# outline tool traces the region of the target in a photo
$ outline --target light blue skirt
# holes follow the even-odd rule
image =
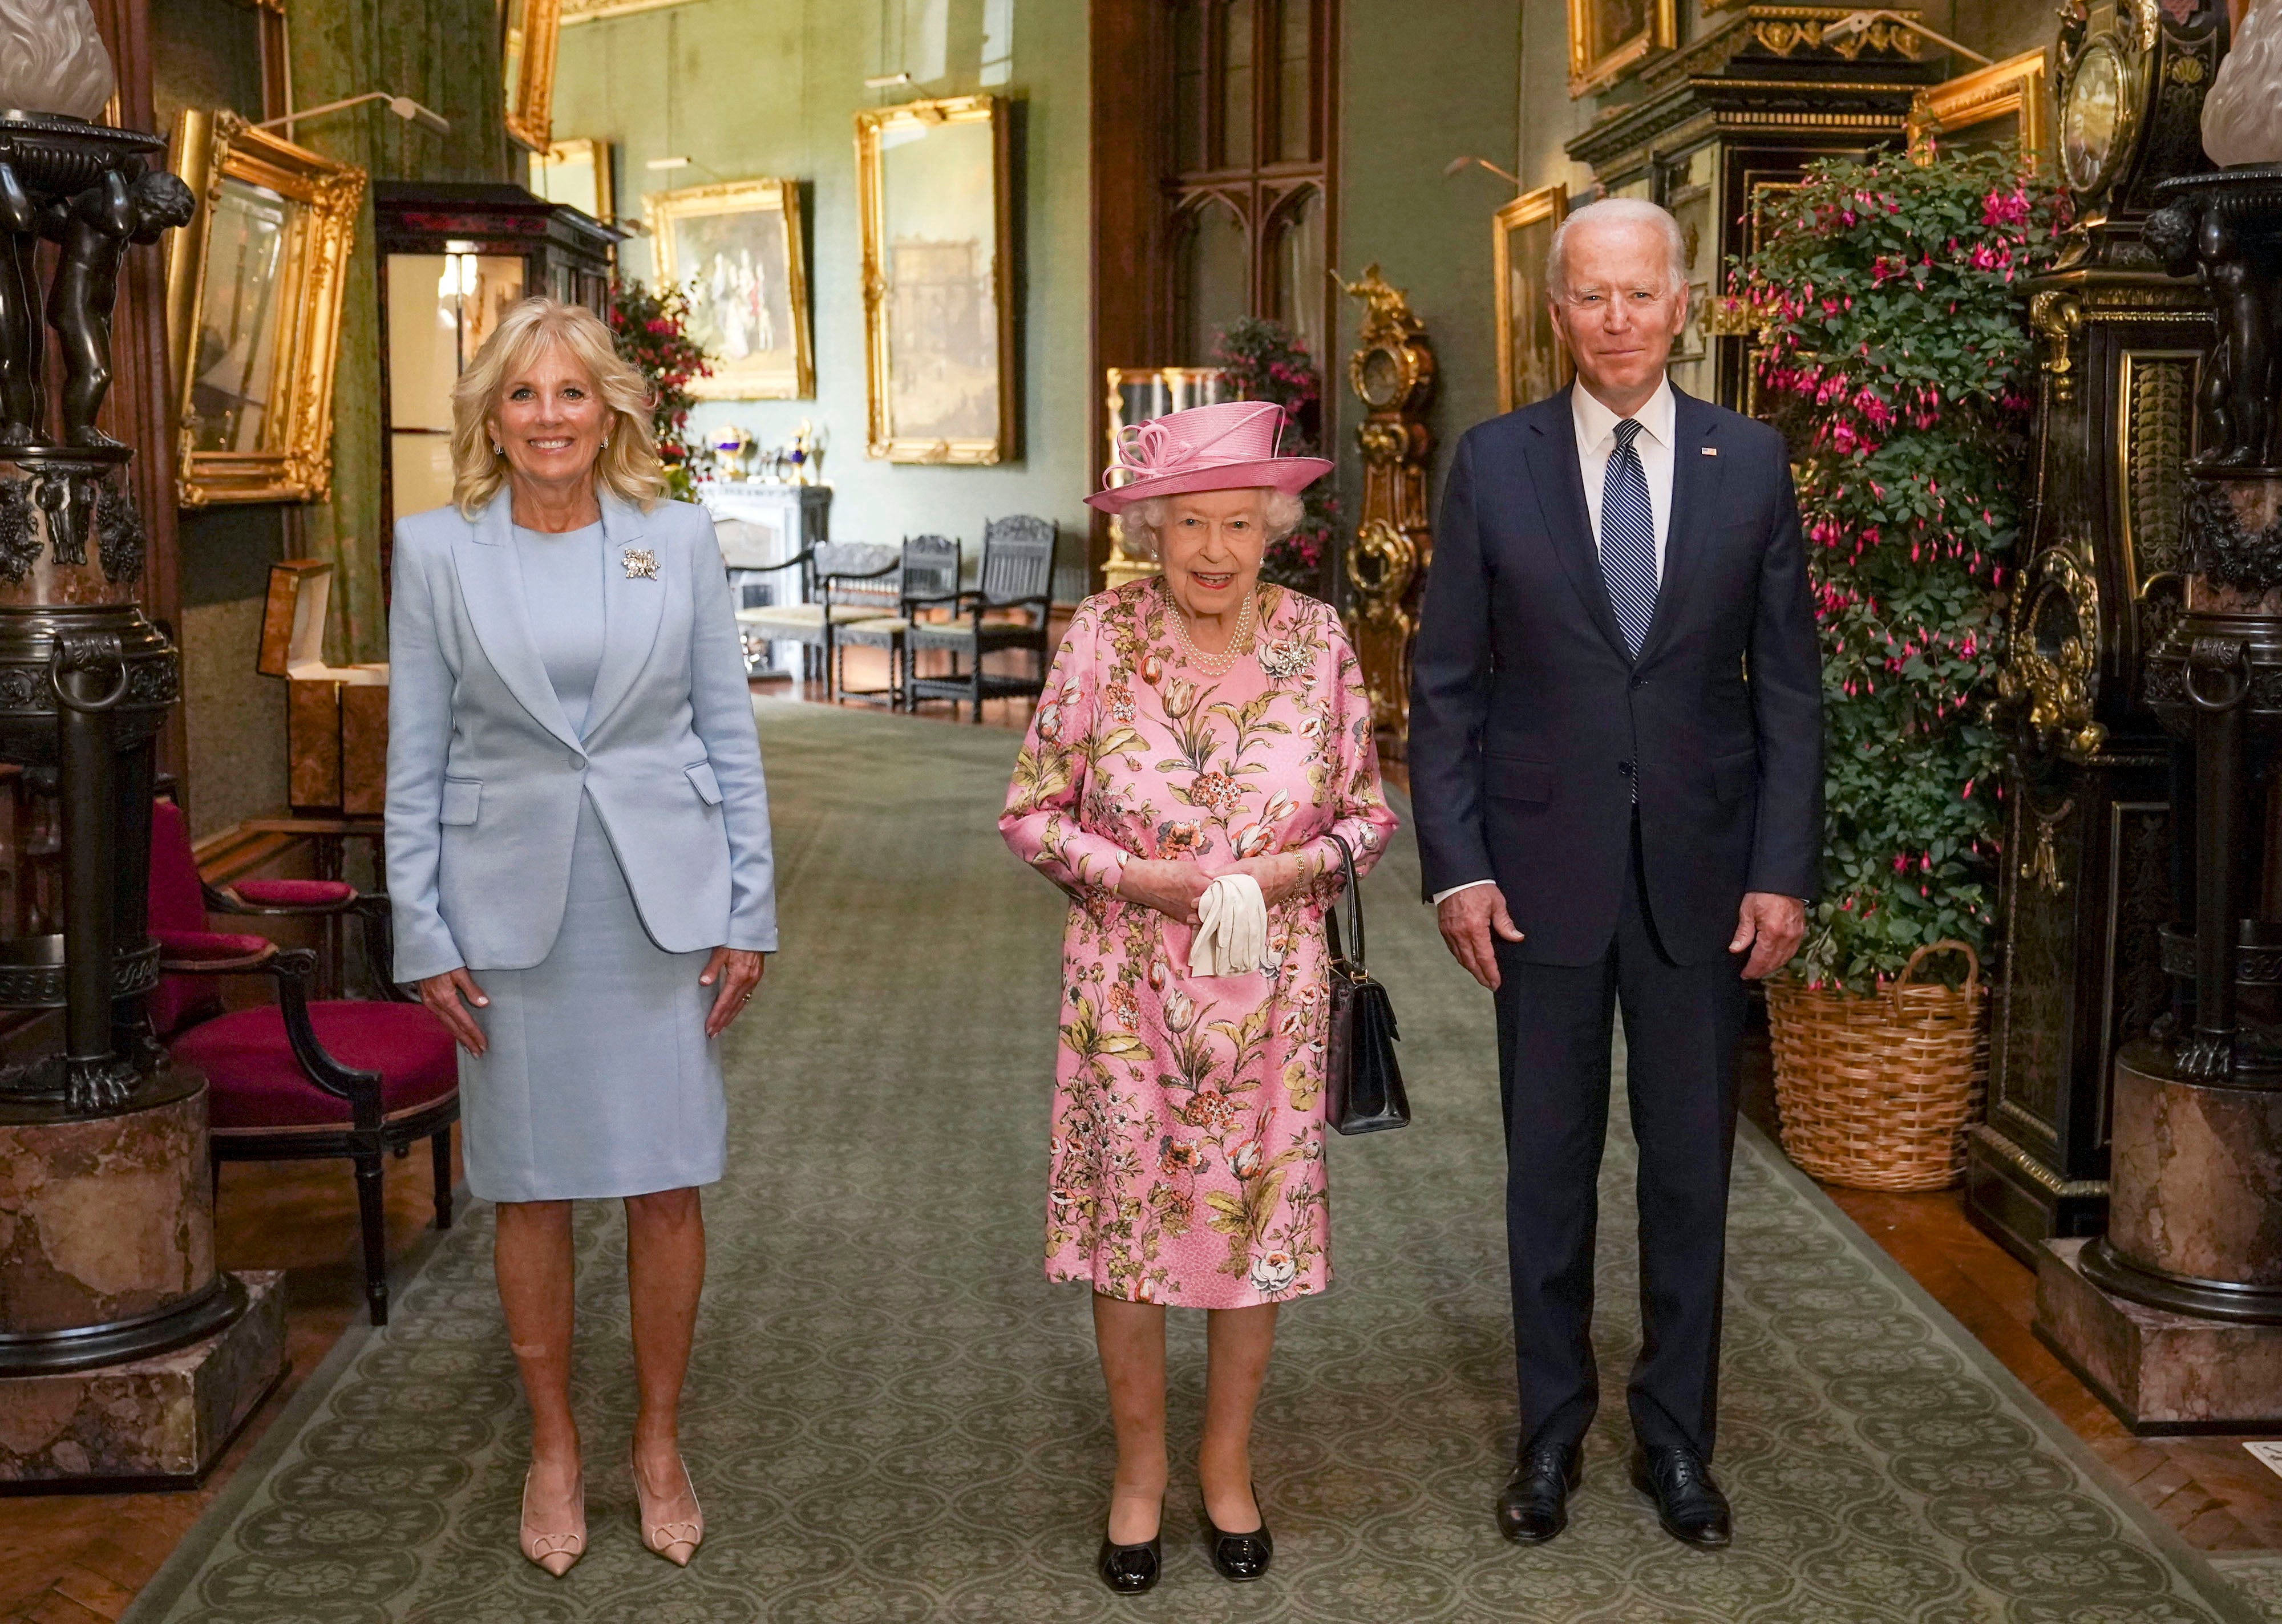
[[[620,1197],[712,1183],[723,1176],[727,1115],[717,1045],[702,1032],[714,991],[699,985],[707,952],[667,952],[648,937],[591,799],[582,797],[563,926],[547,959],[531,969],[471,971],[491,1002],[473,1014],[488,1043],[484,1056],[459,1055],[465,1169],[471,1194],[493,1202]]]

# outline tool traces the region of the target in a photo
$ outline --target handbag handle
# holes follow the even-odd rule
[[[1364,926],[1360,903],[1359,886],[1351,849],[1344,838],[1334,833],[1327,836],[1340,850],[1349,915],[1349,933],[1354,938],[1354,951],[1351,962],[1358,977],[1367,977]],[[1338,904],[1326,911],[1329,942],[1334,961],[1345,958],[1338,917]]]

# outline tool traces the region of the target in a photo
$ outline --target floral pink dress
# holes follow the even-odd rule
[[[1357,661],[1327,605],[1275,587],[1261,587],[1254,653],[1216,679],[1187,667],[1162,586],[1152,579],[1098,594],[1081,604],[1049,672],[999,824],[1010,848],[1070,893],[1051,1154],[1046,1273],[1121,1299],[1213,1309],[1249,1306],[1322,1291],[1330,1281],[1323,1106],[1328,952],[1323,913],[1342,884],[1334,831],[1352,847],[1359,873],[1373,864],[1396,825],[1381,790],[1367,695]],[[1308,860],[1310,882],[1270,912],[1265,967],[1246,975],[1203,978],[1189,967],[1193,929],[1114,894],[1127,858],[1192,858],[1213,872],[1243,858],[1297,851]]]

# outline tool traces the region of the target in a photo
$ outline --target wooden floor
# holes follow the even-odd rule
[[[242,1432],[203,1489],[167,1494],[0,1499],[0,1624],[78,1624],[115,1619],[206,1507],[297,1386],[362,1308],[354,1195],[345,1163],[233,1164],[225,1169],[217,1220],[217,1248],[224,1267],[288,1269],[287,1325],[292,1371]],[[2035,1282],[2030,1272],[1967,1222],[1955,1193],[1906,1196],[1832,1190],[1835,1201],[2193,1545],[2208,1551],[2282,1550],[2282,1479],[2258,1464],[2234,1438],[2136,1440],[2030,1333]],[[391,1253],[400,1257],[416,1242],[431,1213],[428,1158],[420,1154],[388,1166]],[[1756,1117],[1766,1112],[1764,1037],[1756,1035],[1747,1051],[1745,1097]],[[1019,730],[1028,723],[1027,701],[989,701],[982,726]],[[757,691],[791,703],[821,697],[806,686],[779,682]],[[847,680],[859,685],[879,679],[852,658]],[[924,713],[950,723],[951,708],[943,704]]]

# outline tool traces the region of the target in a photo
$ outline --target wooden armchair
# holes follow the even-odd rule
[[[834,653],[840,630],[858,621],[896,612],[897,591],[890,578],[900,567],[896,550],[880,544],[820,542],[772,568],[776,571],[801,570],[803,602],[739,610],[735,618],[748,639],[796,641],[803,646],[804,664],[809,652],[820,653],[828,687],[835,698],[837,682]]]
[[[182,812],[163,800],[154,804],[149,910],[164,974],[150,1006],[154,1031],[175,1059],[205,1073],[209,1082],[210,1146],[217,1180],[222,1161],[345,1157],[353,1162],[358,1195],[366,1291],[372,1324],[386,1324],[388,1302],[383,1176],[385,1155],[403,1156],[422,1138],[431,1141],[437,1226],[448,1229],[451,1218],[451,1125],[459,1117],[457,1059],[451,1038],[433,1015],[415,1002],[312,999],[317,955],[309,949],[282,949],[260,936],[212,932]],[[276,983],[276,1003],[224,1013],[208,984],[213,977],[263,975]],[[369,923],[378,911],[384,939],[385,897],[360,897],[356,909]],[[387,959],[376,958],[376,974],[385,977]]]
[[[834,677],[834,695],[886,703],[892,709],[907,709],[904,665],[904,641],[913,624],[909,606],[915,602],[943,602],[958,594],[962,562],[959,542],[935,534],[904,539],[898,571],[898,613],[856,622],[838,630],[838,645],[883,647],[889,653],[889,680],[885,689],[851,690]]]
[[[980,722],[983,701],[989,697],[1036,695],[1042,692],[1052,650],[1049,640],[1052,579],[1058,534],[1054,523],[1026,515],[990,520],[985,528],[977,589],[904,599],[903,613],[913,620],[904,638],[905,688],[908,705],[932,699],[970,702],[974,721]],[[984,671],[984,656],[1001,649],[1029,650],[1035,657],[1034,673],[1009,674]],[[927,650],[945,650],[951,656],[949,673],[925,677],[917,674],[917,656]],[[928,608],[948,609],[951,619],[936,622],[918,618]]]

